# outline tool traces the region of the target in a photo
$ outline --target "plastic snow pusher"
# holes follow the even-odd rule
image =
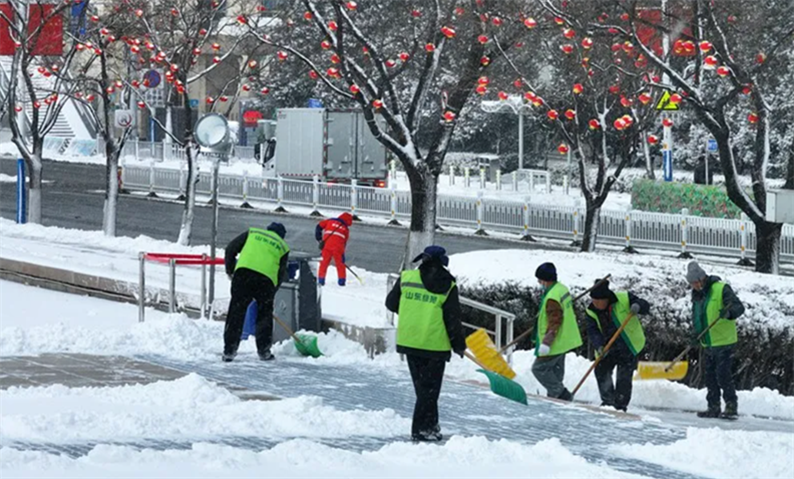
[[[317,358],[323,355],[318,346],[317,341],[318,340],[317,336],[304,334],[299,335],[294,332],[281,320],[274,314],[273,317],[276,322],[292,337],[296,349],[302,356],[310,356],[314,358]]]
[[[684,378],[688,371],[688,361],[680,361],[694,346],[689,345],[671,362],[638,362],[637,378],[646,380],[649,379],[660,379],[679,380]],[[721,319],[718,318],[713,322],[702,332],[695,339],[699,342],[712,327]]]
[[[522,386],[508,378],[494,372],[490,371],[473,356],[468,351],[464,351],[465,356],[480,367],[478,371],[484,374],[488,379],[492,392],[498,395],[525,405],[527,405],[527,396],[525,391]]]

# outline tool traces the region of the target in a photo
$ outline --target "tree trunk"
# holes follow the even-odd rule
[[[794,142],[793,140],[790,149],[789,156],[786,173],[785,177],[786,181],[784,185],[784,189],[794,189]]]
[[[41,224],[42,218],[42,166],[41,157],[35,155],[30,161],[26,159],[29,181],[28,186],[27,223]]]
[[[412,208],[411,221],[406,251],[405,266],[409,270],[412,266],[410,262],[428,246],[434,244],[436,221],[437,177],[433,176],[426,164],[421,164],[414,168],[408,168],[407,173],[411,190]]]
[[[779,274],[780,248],[782,225],[781,223],[773,223],[765,221],[755,222],[757,243],[756,248],[756,271],[762,273]]]
[[[600,219],[601,207],[599,203],[591,200],[586,200],[586,212],[585,225],[583,231],[583,238],[580,252],[593,252],[595,249]]]
[[[640,141],[643,145],[643,153],[645,158],[646,170],[646,174],[647,178],[651,180],[655,180],[655,172],[653,162],[653,158],[650,151],[650,147],[647,141]]]
[[[198,180],[198,174],[196,162],[196,152],[193,143],[191,142],[186,144],[186,153],[188,166],[185,190],[186,195],[179,236],[177,242],[181,245],[186,246],[191,244],[192,236],[192,227],[194,218],[195,204],[195,186]]]
[[[116,216],[118,196],[118,169],[120,152],[112,138],[107,137],[105,141],[106,169],[106,189],[103,216],[103,231],[106,236],[116,236]]]

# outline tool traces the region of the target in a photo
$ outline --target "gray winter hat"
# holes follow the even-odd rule
[[[702,269],[696,261],[692,261],[688,264],[686,278],[689,283],[692,283],[703,279],[707,277],[707,273]]]

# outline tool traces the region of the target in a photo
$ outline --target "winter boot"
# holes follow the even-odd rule
[[[721,413],[719,406],[712,406],[710,405],[706,411],[697,412],[697,416],[701,418],[719,418]]]
[[[721,418],[726,419],[737,419],[738,415],[738,406],[736,402],[726,402],[726,406],[724,412],[720,416]]]
[[[344,278],[339,278],[338,281],[338,285],[341,286],[345,286],[346,284],[346,279]]]
[[[318,283],[319,285],[323,286],[327,283],[325,283],[325,278],[318,278]]]
[[[268,349],[257,353],[260,360],[265,361],[270,361],[275,359],[275,356],[271,353],[270,349]]]
[[[573,396],[571,392],[566,388],[558,397],[558,399],[569,402],[573,401]]]
[[[232,362],[236,356],[236,352],[232,352],[234,353],[223,353],[222,357],[222,361],[225,362]]]

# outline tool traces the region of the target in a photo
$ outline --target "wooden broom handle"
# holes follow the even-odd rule
[[[629,321],[634,315],[633,311],[628,314],[620,326],[610,339],[604,348],[600,356],[596,359],[571,393],[574,396],[594,369],[606,355],[609,350],[628,324]]]
[[[293,340],[302,345],[304,344],[291,329],[281,320],[274,314],[273,315],[273,319],[291,336]]]
[[[499,354],[503,354],[505,351],[519,342],[529,335],[534,329],[529,329],[523,333],[506,345],[499,350]],[[583,297],[595,288],[599,286],[610,278],[612,274],[609,274],[599,280],[592,286],[574,298],[572,302],[574,303]]]
[[[664,372],[668,372],[672,369],[674,365],[678,363],[693,347],[692,345],[688,345],[679,355],[675,357],[671,363],[664,369]],[[721,318],[718,318],[713,322],[702,332],[697,336],[696,340],[699,341],[703,338],[708,331],[714,327]]]

